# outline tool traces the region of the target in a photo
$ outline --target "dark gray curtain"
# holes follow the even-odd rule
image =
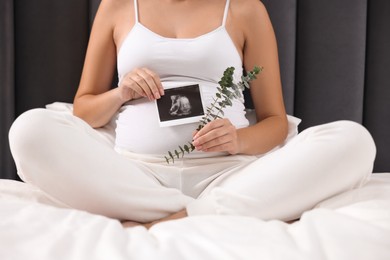
[[[2,0],[0,3],[0,177],[12,179],[16,177],[14,169],[14,166],[9,149],[8,138],[8,130],[15,116],[14,109],[15,109],[14,102],[15,101],[14,94],[14,25],[13,0]]]
[[[377,146],[377,155],[374,171],[379,172],[390,171],[390,72],[390,1],[386,0],[330,0],[326,1],[316,0],[263,0],[270,14],[278,40],[284,96],[288,113],[303,119],[300,129],[304,129],[311,126],[336,120],[345,119],[353,120],[366,126],[373,136]]]
[[[40,107],[55,100],[67,102],[71,102],[77,87],[83,62],[85,50],[87,45],[89,29],[89,8],[88,1],[72,0],[63,1],[41,0],[17,0],[15,4],[15,73],[15,80],[16,114],[18,115],[31,108]]]
[[[9,127],[17,116],[29,109],[44,106],[55,101],[72,102],[79,80],[89,35],[90,25],[100,1],[74,0],[61,1],[43,0],[1,0],[0,5],[0,17],[1,21],[0,36],[0,78],[1,90],[0,119],[1,123],[0,132],[0,178],[17,179],[14,164],[9,151],[8,136]]]
[[[278,42],[284,97],[288,113],[303,119],[300,130],[314,125],[341,119],[349,119],[365,125],[373,135],[378,148],[378,153],[374,170],[378,172],[390,170],[390,101],[390,35],[390,1],[386,0],[262,0],[268,10],[275,29]],[[0,101],[0,178],[16,178],[13,162],[10,155],[7,136],[10,125],[16,116],[31,108],[40,107],[55,101],[72,102],[79,80],[91,25],[100,0],[70,0],[64,1],[42,0],[1,0],[0,5],[0,78],[1,90]]]
[[[377,156],[375,168],[378,171],[390,171],[390,47],[390,0],[368,0],[368,6],[367,41],[366,64],[364,104],[363,123],[370,131],[376,141],[377,149]]]
[[[298,2],[298,11],[297,62],[296,79],[299,85],[296,89],[295,113],[306,120],[301,123],[304,128],[314,124],[318,124],[340,119],[349,119],[361,123],[363,118],[363,103],[365,68],[367,9],[367,0],[344,0],[312,1],[308,0]]]

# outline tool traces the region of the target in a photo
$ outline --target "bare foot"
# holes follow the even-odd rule
[[[127,228],[132,227],[143,225],[143,224],[138,222],[132,221],[122,221],[121,224],[122,224],[123,228]]]
[[[124,221],[123,220],[122,225],[124,228],[133,227],[141,225],[148,229],[152,227],[152,226],[161,222],[163,222],[178,219],[183,218],[188,216],[186,211],[185,209],[183,210],[168,216],[159,220],[154,221],[149,223],[140,223],[133,221]]]
[[[188,216],[186,211],[185,209],[178,212],[168,216],[159,220],[154,221],[150,223],[142,224],[148,229],[154,225],[159,223],[162,222],[173,220],[180,219]]]

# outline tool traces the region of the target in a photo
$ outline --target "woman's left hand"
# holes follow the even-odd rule
[[[198,151],[211,152],[227,152],[231,154],[237,154],[239,151],[239,145],[237,131],[236,127],[231,123],[229,119],[218,119],[209,123],[205,126],[199,131],[194,133],[193,144]]]

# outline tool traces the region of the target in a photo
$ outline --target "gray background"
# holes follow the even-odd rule
[[[378,151],[375,167],[376,172],[390,171],[390,11],[390,0],[264,0],[274,25],[278,41],[284,93],[288,113],[303,119],[300,130],[314,125],[340,119],[349,119],[365,125],[372,134],[377,144]],[[64,1],[42,0],[0,0],[0,165],[0,177],[13,179],[17,178],[8,143],[8,130],[14,119],[24,111],[57,101],[72,102],[79,81],[91,23],[100,0],[70,0]]]

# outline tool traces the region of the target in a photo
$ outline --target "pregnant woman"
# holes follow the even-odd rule
[[[118,219],[139,222],[148,227],[158,222],[182,217],[207,214],[244,215],[267,219],[293,220],[322,200],[346,190],[359,187],[370,176],[375,155],[375,146],[369,133],[359,124],[347,121],[340,121],[309,128],[284,144],[288,131],[288,122],[283,102],[276,39],[265,6],[259,0],[103,0],[95,18],[79,87],[74,100],[74,115],[64,116],[52,111],[37,109],[26,112],[16,120],[10,132],[11,148],[21,179],[36,186],[68,206]],[[255,66],[261,66],[265,69],[251,84],[250,90],[255,110],[257,122],[251,125],[246,118],[244,100],[238,98],[225,110],[224,117],[211,122],[198,132],[196,123],[160,128],[154,101],[165,94],[164,89],[173,85],[199,84],[205,106],[210,104],[217,91],[218,83],[226,67],[235,67],[234,78],[241,79],[243,69],[250,70]],[[197,150],[168,166],[164,158],[165,153],[190,140]],[[116,116],[115,148],[108,146],[94,130],[107,124]],[[116,67],[119,75],[118,87],[111,89],[111,83]]]

